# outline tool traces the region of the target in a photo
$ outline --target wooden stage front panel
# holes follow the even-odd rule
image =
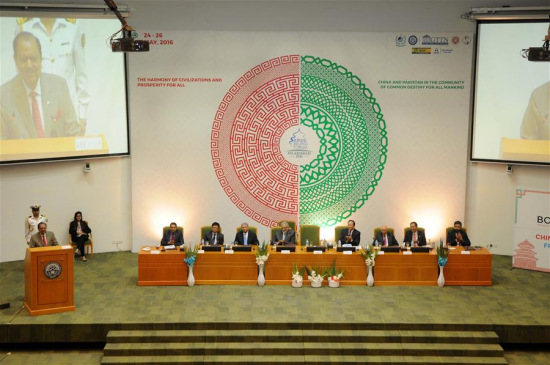
[[[492,285],[492,254],[485,248],[479,249],[475,251],[469,251],[471,254],[461,254],[464,250],[461,246],[456,249],[450,251],[447,263],[444,268],[445,285]]]
[[[145,286],[178,285],[187,285],[187,264],[183,261],[185,257],[185,253],[178,250],[168,250],[151,255],[151,251],[145,251],[143,246],[138,254],[138,286]],[[153,246],[151,250],[156,250]]]
[[[407,256],[401,252],[397,253],[387,253],[377,256],[374,268],[374,286],[400,285],[409,286],[437,285],[438,270],[437,261],[437,255],[432,251],[429,253],[413,253]]]

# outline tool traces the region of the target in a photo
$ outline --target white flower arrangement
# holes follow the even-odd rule
[[[324,278],[324,276],[312,269],[311,274],[312,275],[308,275],[308,279],[312,282],[317,284],[321,284],[323,282]]]
[[[258,249],[257,249],[255,254],[256,256],[256,264],[259,265],[264,265],[267,260],[268,260],[269,254],[268,249],[268,245],[264,242],[263,244],[259,245]]]
[[[378,251],[374,249],[372,245],[370,245],[365,248],[367,249],[362,249],[360,252],[367,266],[375,266],[375,262],[378,252]]]
[[[268,256],[270,255],[266,254],[268,255],[257,256],[256,259],[256,263],[257,265],[261,265],[266,264],[264,263],[268,260]]]

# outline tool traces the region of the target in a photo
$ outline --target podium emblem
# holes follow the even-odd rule
[[[52,279],[54,279],[58,277],[61,273],[62,269],[61,265],[57,262],[53,261],[45,265],[44,270],[44,274],[47,278]]]

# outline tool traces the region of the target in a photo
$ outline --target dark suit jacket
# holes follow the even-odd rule
[[[33,235],[32,235],[30,240],[29,245],[30,248],[37,247],[44,247],[44,246],[40,232],[37,233]],[[58,246],[58,242],[56,238],[54,233],[50,231],[46,231],[46,239],[48,243],[48,246]]]
[[[70,234],[73,241],[77,241],[77,222],[75,221],[70,222],[69,233]],[[81,229],[84,234],[88,235],[92,232],[87,223],[83,220],[81,222]]]
[[[398,246],[399,244],[394,235],[388,232],[387,235],[388,246]],[[378,244],[382,246],[383,244],[384,246],[384,240],[382,232],[378,231],[376,236],[374,242],[378,241]]]
[[[40,81],[42,108],[45,137],[60,137],[77,135],[81,131],[65,79],[56,75],[42,73]],[[32,118],[32,114],[28,96],[22,78],[18,75],[6,83],[1,88],[0,110],[1,130],[0,135],[1,139],[18,139],[39,138]]]
[[[350,243],[354,246],[358,246],[360,243],[361,238],[360,235],[360,231],[354,229],[352,233],[352,242],[347,242],[346,236],[350,235],[349,234],[349,229],[342,229],[339,239],[342,245],[345,244],[350,244]]]
[[[182,232],[178,230],[176,230],[174,234],[174,244],[177,245],[182,245],[184,244],[184,240]],[[161,240],[161,245],[165,246],[170,245],[171,237],[171,231],[167,230],[164,234]]]
[[[212,245],[214,244],[213,233],[210,231],[203,237],[205,245]],[[217,235],[217,244],[219,245],[223,245],[224,243],[224,236],[222,233],[218,232]]]
[[[284,244],[296,244],[296,240],[295,233],[293,230],[289,229],[285,234],[285,240]],[[274,242],[272,243],[276,243],[282,240],[283,234],[282,230],[277,230],[275,233]]]
[[[249,230],[248,233],[247,244],[250,245],[258,245],[259,243],[257,236],[255,233]],[[235,237],[235,244],[240,245],[244,245],[244,234],[242,230],[238,232],[237,233]]]
[[[461,246],[470,246],[471,244],[466,232],[462,229],[458,231],[453,230],[448,233],[446,242],[448,243],[446,244],[451,244],[452,246],[456,246],[457,244],[456,237],[456,233],[461,233],[462,235],[462,239]]]
[[[420,246],[424,246],[427,244],[425,234],[423,231],[418,230],[417,232],[418,234],[418,245]],[[406,233],[405,237],[403,242],[410,244],[412,240],[413,235],[411,230],[408,230]]]

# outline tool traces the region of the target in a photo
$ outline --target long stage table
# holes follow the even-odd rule
[[[286,254],[272,250],[265,266],[266,285],[291,285],[292,265],[331,266],[336,259],[336,266],[345,270],[345,276],[340,285],[366,285],[367,268],[359,252],[346,254],[332,250],[319,254],[305,251],[305,247],[297,246],[295,252]],[[374,269],[375,286],[400,285],[436,285],[439,272],[437,264],[437,255],[433,251],[428,253],[415,253],[408,255],[401,253],[386,253],[377,257]],[[223,252],[207,252],[198,254],[194,269],[195,284],[248,285],[256,285],[258,273],[254,252],[236,252],[229,254]],[[149,252],[142,248],[138,255],[138,285],[187,285],[188,266],[184,263],[185,253],[178,250],[167,250],[161,253],[154,248]],[[484,248],[462,255],[463,248],[459,247],[451,250],[447,264],[443,270],[447,285],[491,285],[492,254]],[[306,273],[303,284],[309,284]]]

